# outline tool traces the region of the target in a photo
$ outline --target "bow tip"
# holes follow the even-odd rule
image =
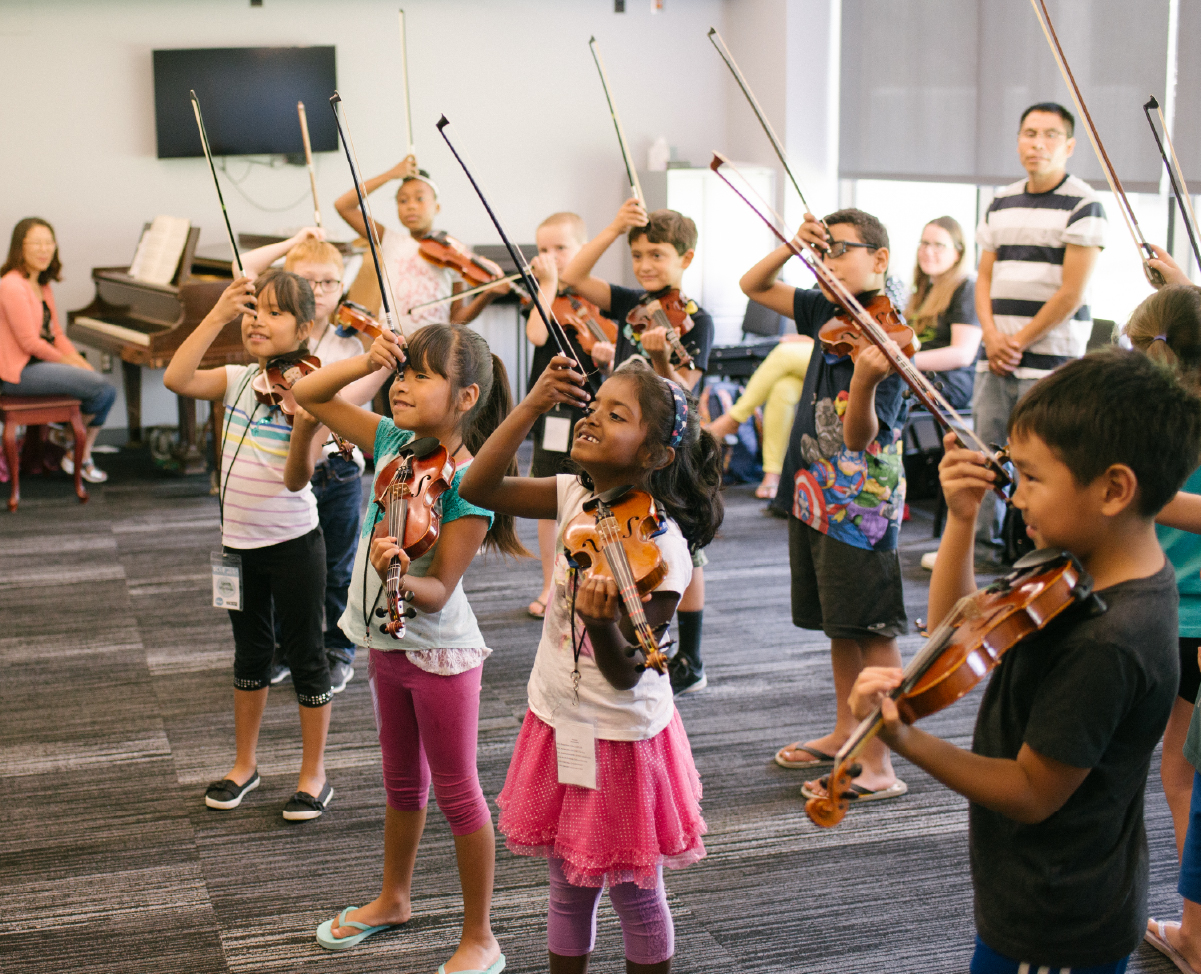
[[[443,113],[440,118],[436,124],[436,128],[441,132],[448,124],[449,126],[449,121]]]

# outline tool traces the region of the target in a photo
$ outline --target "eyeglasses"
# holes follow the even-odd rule
[[[927,241],[923,240],[920,241],[917,249],[920,250],[924,249],[936,251],[942,251],[947,249],[947,245],[941,242],[933,241]]]
[[[849,241],[845,241],[835,240],[826,253],[824,257],[831,258],[840,258],[851,248],[861,248],[871,250],[879,250],[877,246],[869,244]]]
[[[315,292],[321,291],[326,292],[341,288],[342,281],[333,279],[316,281],[306,278]]]

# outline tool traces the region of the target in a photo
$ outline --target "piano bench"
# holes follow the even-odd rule
[[[88,493],[82,482],[83,455],[87,433],[82,420],[80,400],[63,396],[10,396],[0,396],[0,421],[4,425],[3,436],[4,450],[11,480],[10,496],[8,502],[9,511],[16,512],[19,501],[20,460],[17,445],[17,426],[34,427],[56,422],[69,422],[74,430],[74,469],[75,491],[81,503],[87,502]]]

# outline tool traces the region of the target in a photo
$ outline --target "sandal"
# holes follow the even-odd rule
[[[858,804],[866,802],[891,799],[905,795],[908,790],[906,783],[897,777],[894,783],[886,788],[872,790],[852,783],[845,798]],[[801,793],[807,799],[822,798],[827,797],[811,790],[807,784],[802,786]],[[829,776],[824,776],[819,781],[823,789],[828,792]]]
[[[545,619],[546,603],[540,599],[536,599],[527,606],[527,613],[530,617],[540,620]]]
[[[816,749],[810,746],[797,743],[786,746],[777,751],[774,757],[775,762],[780,766],[789,769],[800,769],[815,768],[833,764],[836,760],[835,756]],[[786,757],[786,752],[804,752],[813,756],[813,760],[806,760],[800,761]]]
[[[387,924],[371,926],[347,919],[348,914],[358,907],[352,906],[344,909],[339,915],[337,921],[337,926],[357,928],[360,932],[356,934],[339,938],[332,935],[333,920],[324,921],[317,927],[316,934],[317,942],[323,947],[329,950],[342,950],[355,946],[374,934],[395,927],[403,926],[403,924]]]
[[[460,971],[459,974],[500,974],[506,969],[506,959],[503,952],[496,961],[485,970],[468,970]],[[438,968],[438,974],[446,974],[445,967],[445,963]]]
[[[1150,919],[1144,939],[1156,949],[1163,953],[1183,974],[1199,974],[1188,961],[1169,941],[1166,934],[1166,922]],[[1156,928],[1153,932],[1151,924]]]

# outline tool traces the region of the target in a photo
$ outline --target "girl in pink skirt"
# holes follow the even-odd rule
[[[562,529],[597,495],[611,498],[627,486],[649,491],[665,518],[654,539],[668,571],[643,605],[650,626],[664,642],[672,614],[692,575],[691,549],[709,543],[722,519],[720,450],[715,440],[702,429],[681,387],[659,377],[639,358],[624,363],[591,400],[573,360],[556,356],[527,397],[482,446],[459,488],[463,499],[501,513],[557,520],[559,533],[553,591],[529,684],[529,705],[502,792],[499,826],[511,852],[548,857],[550,884],[548,946],[552,973],[585,971],[594,945],[597,907],[605,885],[622,925],[628,971],[667,972],[674,949],[674,930],[663,883],[663,866],[678,868],[704,857],[700,782],[667,676],[647,668],[612,579],[583,579],[569,564],[563,552]],[[581,473],[547,478],[508,478],[504,472],[535,420],[558,403],[587,406],[588,414],[576,423],[571,454]]]

